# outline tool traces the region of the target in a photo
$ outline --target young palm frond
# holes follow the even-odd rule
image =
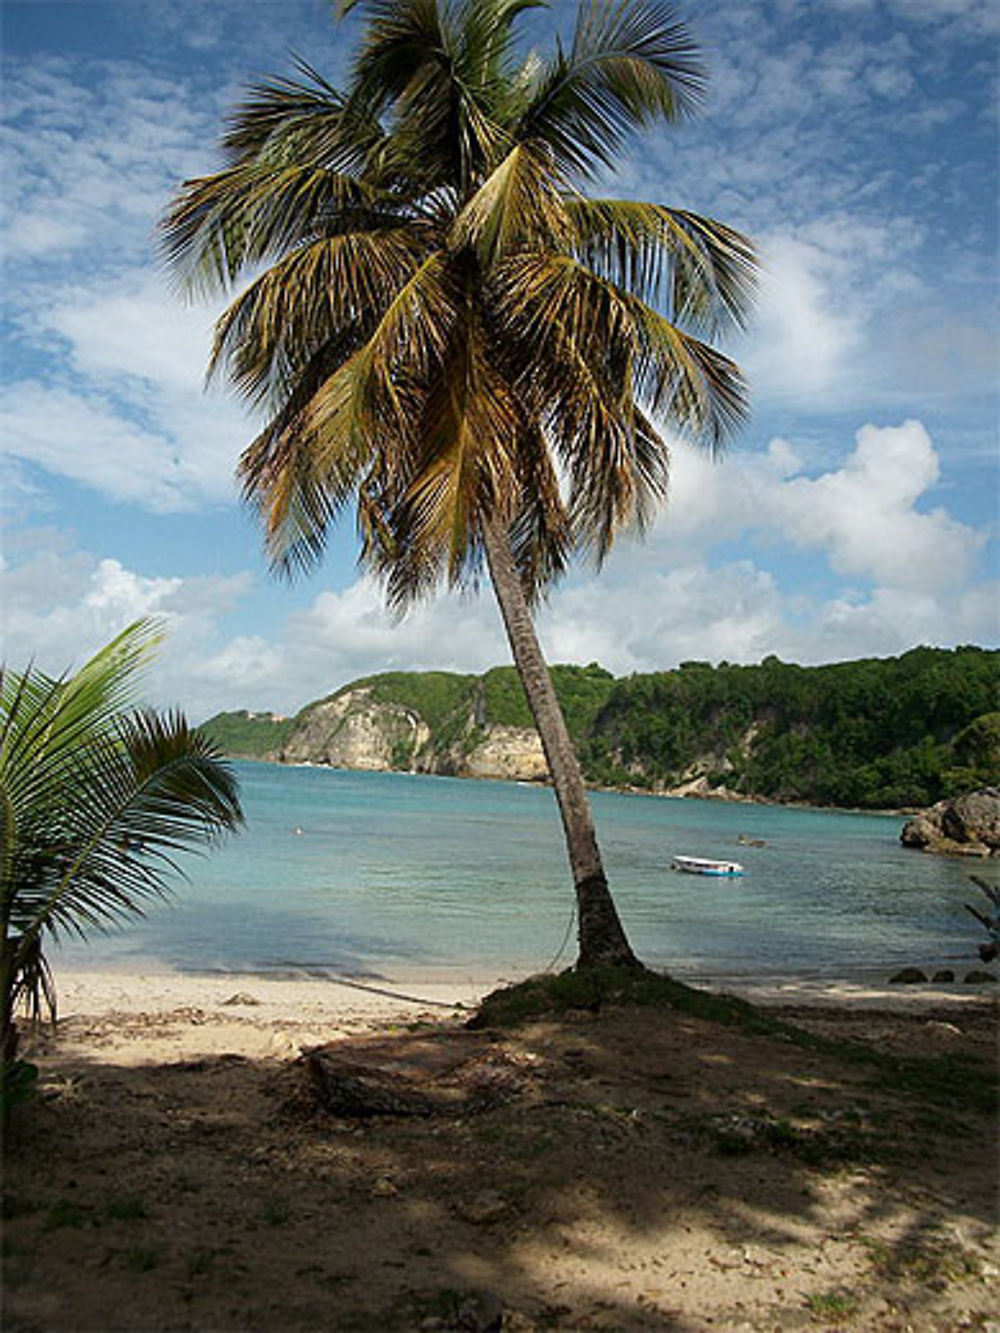
[[[54,680],[33,669],[20,673],[3,672],[0,682],[0,802],[3,812],[0,857],[0,918],[3,928],[3,1027],[8,1044],[15,1003],[23,1000],[35,1015],[47,1004],[54,1011],[54,992],[44,957],[44,940],[66,934],[84,935],[141,912],[146,901],[167,892],[166,872],[176,870],[175,854],[209,844],[242,822],[237,782],[210,742],[175,713],[164,716],[132,707],[139,674],[161,635],[153,621],[135,623],[67,680]]]
[[[581,6],[571,49],[567,54],[561,49],[537,75],[534,95],[514,131],[518,140],[539,139],[550,146],[561,169],[587,176],[600,167],[612,165],[616,155],[636,128],[658,119],[674,120],[695,109],[705,83],[694,44],[672,7],[641,0],[620,0],[620,4],[589,0]]]

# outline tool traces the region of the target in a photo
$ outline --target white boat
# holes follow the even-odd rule
[[[745,872],[744,868],[739,862],[675,855],[672,864],[673,869],[683,872],[710,876],[727,877],[742,876]]]

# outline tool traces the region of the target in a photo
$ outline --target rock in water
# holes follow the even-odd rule
[[[933,852],[943,852],[961,855],[984,856],[1000,854],[1000,788],[985,788],[941,801],[909,820],[901,831],[900,841],[905,846]]]
[[[927,976],[921,969],[913,967],[908,967],[902,969],[889,978],[889,984],[915,984],[926,983],[928,980]]]

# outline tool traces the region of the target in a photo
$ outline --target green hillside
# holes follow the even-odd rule
[[[973,787],[1000,783],[999,652],[964,646],[954,650],[918,648],[898,658],[870,659],[806,668],[768,658],[757,667],[685,663],[679,670],[618,681],[580,748],[585,770],[592,781],[668,785],[700,758],[710,756],[716,764],[708,779],[740,793],[772,799],[868,808],[925,805]]]
[[[705,777],[710,786],[764,799],[867,808],[922,806],[978,786],[1000,785],[1000,652],[970,646],[951,650],[918,648],[897,658],[869,659],[805,668],[770,657],[756,667],[689,662],[674,670],[615,679],[600,666],[554,666],[552,676],[588,780],[594,784],[664,790],[694,776]],[[327,698],[334,699],[364,686],[377,702],[399,704],[418,714],[432,731],[431,752],[469,753],[490,725],[531,726],[528,706],[515,670],[505,665],[479,676],[440,672],[390,672],[354,681]],[[228,753],[253,757],[273,753],[322,700],[309,705],[291,722],[242,713],[221,714],[204,725]],[[409,767],[409,751],[397,766]]]
[[[275,719],[271,714],[239,711],[221,713],[202,723],[200,729],[209,735],[223,752],[231,756],[240,757],[260,758],[278,751],[294,725],[294,719]]]

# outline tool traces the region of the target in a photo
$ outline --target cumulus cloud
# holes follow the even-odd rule
[[[795,450],[786,440],[774,439],[763,453],[734,458],[721,467],[681,444],[675,448],[671,503],[658,528],[660,540],[708,545],[722,533],[730,542],[746,537],[761,546],[783,544],[822,553],[835,573],[898,589],[921,588],[937,594],[963,585],[972,575],[987,534],[957,521],[941,506],[926,509],[920,506],[941,475],[939,457],[924,426],[916,420],[894,426],[864,425],[855,435],[855,446],[838,467],[808,476]]]
[[[4,659],[11,667],[23,667],[29,661],[56,676],[74,668],[138,617],[155,616],[169,632],[164,652],[149,676],[149,698],[160,705],[180,703],[194,716],[204,704],[223,706],[223,689],[213,696],[198,685],[202,670],[226,618],[251,588],[249,574],[208,577],[151,577],[129,569],[114,559],[98,559],[74,546],[67,535],[53,529],[33,529],[8,545],[7,558],[0,572],[0,620]]]
[[[0,392],[0,426],[4,439],[3,452],[12,458],[31,461],[52,474],[67,477],[114,500],[130,501],[159,513],[190,509],[233,496],[232,469],[239,448],[231,422],[205,435],[212,416],[185,432],[183,411],[177,421],[169,422],[168,402],[157,399],[152,413],[143,413],[141,403],[98,391],[25,379]]]
[[[940,509],[920,507],[939,476],[939,460],[926,428],[913,421],[896,426],[863,426],[836,465],[809,475],[798,450],[776,438],[763,453],[719,466],[678,445],[671,509],[642,550],[624,546],[597,580],[580,574],[556,591],[537,619],[543,647],[550,661],[600,662],[617,674],[668,668],[688,658],[753,662],[772,652],[805,663],[902,652],[918,643],[992,642],[997,636],[1000,589],[981,578],[976,564],[983,536]],[[477,672],[510,658],[489,586],[478,596],[438,596],[398,622],[386,612],[378,586],[368,577],[319,593],[305,609],[289,612],[262,634],[233,630],[230,618],[251,591],[251,577],[148,577],[113,560],[96,560],[56,534],[39,532],[27,547],[13,550],[3,580],[4,629],[8,645],[29,645],[42,664],[60,671],[141,614],[161,614],[171,626],[171,643],[153,679],[157,701],[180,701],[195,718],[230,707],[293,709],[359,676],[394,669],[434,669]],[[796,551],[812,553],[812,572],[796,579]],[[719,558],[720,539],[742,547],[743,555]]]
[[[914,505],[939,479],[939,462],[928,435],[921,423],[910,421],[898,427],[864,426],[857,434],[857,446],[840,470],[816,478],[794,477],[774,492],[770,510],[779,531],[793,544],[825,550],[835,573],[869,579],[884,587],[938,593],[965,584],[985,536],[951,518],[941,507],[922,513]]]

